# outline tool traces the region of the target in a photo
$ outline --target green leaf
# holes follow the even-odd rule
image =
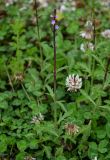
[[[61,156],[56,157],[56,160],[66,160],[66,158],[65,157],[60,155]]]
[[[8,140],[5,134],[1,134],[3,135],[0,135],[0,153],[2,153],[6,151],[7,150]]]
[[[61,107],[62,111],[67,112],[67,111],[64,105],[61,101],[57,101],[56,103]]]
[[[44,55],[48,58],[54,57],[53,56],[53,49],[47,44],[45,43],[47,42],[42,42],[41,45],[42,46]]]
[[[98,151],[101,153],[106,153],[107,152],[107,148],[108,140],[104,140],[100,141],[100,142],[98,146]]]
[[[106,125],[106,132],[108,137],[110,138],[110,125],[109,121]]]
[[[54,99],[55,95],[54,97],[54,92],[53,91],[49,85],[46,85],[46,87],[49,92],[51,97]]]
[[[7,109],[8,107],[8,102],[7,101],[4,101],[0,102],[0,108],[3,109]]]
[[[29,146],[31,149],[35,149],[38,148],[38,140],[36,139],[31,139],[30,143],[29,141]]]
[[[105,138],[106,134],[106,130],[104,129],[99,129],[101,130],[96,130],[97,136],[97,138],[101,139]]]
[[[90,142],[89,145],[88,156],[91,158],[95,157],[97,154],[97,146],[96,142]]]
[[[0,142],[0,153],[2,153],[6,151],[7,151],[7,144],[4,142]]]
[[[45,152],[48,159],[52,158],[51,157],[51,150],[52,150],[50,146],[44,146],[44,152]]]
[[[27,147],[27,142],[25,140],[21,140],[17,142],[17,146],[20,151],[24,151],[28,146]]]
[[[91,102],[92,102],[93,105],[96,106],[96,104],[88,94],[83,90],[81,90],[81,92],[84,97]]]
[[[74,21],[74,22],[69,24],[69,26],[68,26],[66,31],[70,34],[73,34],[77,32],[79,28],[79,24]]]
[[[23,160],[25,157],[25,153],[23,152],[21,152],[17,154],[16,159],[17,160]]]

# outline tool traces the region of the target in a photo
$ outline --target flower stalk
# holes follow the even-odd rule
[[[107,60],[107,63],[104,76],[104,83],[107,79],[107,77],[109,69],[110,61],[110,56]]]
[[[54,97],[54,119],[56,125],[57,119],[57,110],[56,106],[57,108],[56,103],[56,86],[57,88],[56,83],[56,31],[59,27],[57,24],[57,19],[56,21],[57,16],[56,13],[56,9],[54,9],[53,15],[51,15],[52,20],[51,21],[52,28],[53,34],[53,45],[54,59],[54,67],[53,71],[54,83],[53,81],[54,85],[53,83],[54,87],[53,85]]]
[[[56,98],[56,32],[55,23],[53,26],[53,41],[54,55],[54,90],[55,100]],[[54,15],[53,18],[55,22],[56,20],[56,9],[54,9]]]
[[[93,3],[92,9],[93,17],[93,39],[94,51],[95,53],[96,47],[96,32],[95,19],[95,1],[93,0],[92,4]],[[94,73],[95,65],[95,61],[93,57],[92,62],[92,69],[91,67],[92,71],[91,84],[91,88],[92,88],[94,81]]]
[[[39,22],[38,9],[37,2],[38,1],[34,0],[35,12],[36,16],[35,14],[36,18],[36,22],[37,28],[37,32],[39,44],[40,53],[41,63],[41,67],[42,69],[43,61],[43,54],[40,42],[41,41],[40,32]]]

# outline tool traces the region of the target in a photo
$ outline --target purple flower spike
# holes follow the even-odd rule
[[[58,17],[56,14],[55,18],[57,19]]]
[[[54,19],[53,21],[52,19],[51,24],[54,25],[56,21]]]
[[[57,25],[55,25],[55,29],[58,30],[59,28],[59,26]]]

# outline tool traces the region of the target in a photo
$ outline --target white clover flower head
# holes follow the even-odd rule
[[[60,11],[63,12],[67,11],[68,12],[77,10],[76,9],[76,1],[70,1],[68,4],[68,1],[65,1],[61,2],[61,4]]]
[[[32,119],[31,123],[39,124],[40,122],[44,120],[44,117],[40,112],[38,116],[33,116]]]
[[[23,11],[27,9],[27,5],[26,7],[25,5],[19,9],[19,11]]]
[[[102,1],[99,0],[100,4],[105,7],[108,8],[110,7],[110,0],[100,0]]]
[[[48,5],[47,1],[42,0],[38,0],[38,1],[40,4],[40,6],[44,8],[48,6]]]
[[[33,3],[33,0],[29,0],[28,3],[31,4]]]
[[[73,1],[71,2],[72,8],[71,10],[74,11],[76,10],[76,5],[77,7],[76,1]]]
[[[40,112],[38,117],[39,121],[43,121],[44,119],[44,117]]]
[[[33,116],[32,119],[31,123],[34,123],[39,124],[40,122],[37,116]]]
[[[93,28],[93,22],[89,20],[88,20],[85,25],[86,28],[90,30],[94,29]]]
[[[79,126],[75,125],[77,124],[68,123],[66,125],[65,123],[65,128],[66,132],[70,135],[74,134],[74,135],[78,133],[79,133]]]
[[[23,159],[26,160],[35,160],[37,159],[30,156],[27,156]]]
[[[88,40],[93,38],[93,28],[94,30],[93,22],[89,20],[88,20],[85,25],[85,30],[80,32],[80,36],[83,38],[88,39]]]
[[[48,6],[48,4],[47,0],[36,0],[36,2],[41,6],[39,7],[44,8]],[[28,3],[30,4],[34,3],[34,0],[29,0]]]
[[[105,38],[110,38],[110,29],[106,29],[105,31],[101,32],[101,35]]]
[[[81,37],[87,39],[88,39],[88,40],[93,38],[93,32],[89,31],[81,31],[80,34]]]
[[[65,5],[63,5],[65,4],[61,5],[60,10],[62,12],[67,11],[67,9]]]
[[[86,52],[88,50],[94,51],[94,47],[93,43],[89,42],[85,43],[86,44],[83,43],[80,45],[80,49],[82,52]]]
[[[97,156],[96,156],[91,160],[97,160]]]
[[[7,7],[11,5],[13,5],[14,2],[17,2],[17,0],[5,0],[5,6]]]
[[[68,88],[67,91],[74,92],[75,92],[81,88],[82,86],[82,78],[78,77],[80,76],[78,75],[75,76],[74,74],[70,75],[66,78],[66,87]]]

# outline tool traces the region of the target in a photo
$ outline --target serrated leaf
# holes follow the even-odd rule
[[[20,151],[24,151],[28,146],[27,147],[27,142],[25,140],[21,140],[17,142],[17,146]]]

